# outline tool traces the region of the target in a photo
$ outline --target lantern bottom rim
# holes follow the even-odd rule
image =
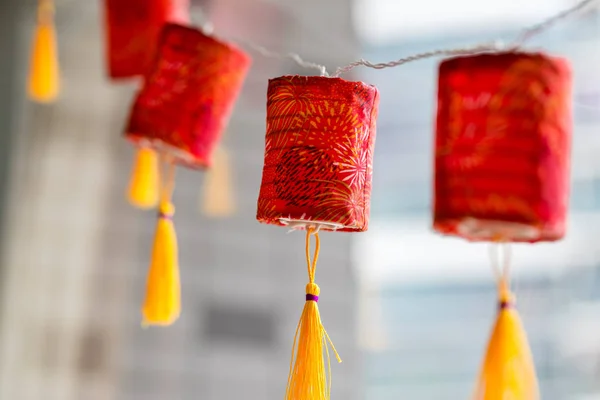
[[[545,232],[538,227],[530,224],[498,220],[469,217],[465,217],[448,221],[436,221],[433,228],[442,233],[457,235],[471,241],[512,242],[535,242],[540,240],[544,240]]]
[[[139,136],[129,133],[127,136],[129,140],[139,147],[150,147],[158,153],[166,155],[172,158],[174,163],[193,169],[205,169],[210,167],[210,163],[200,158],[195,157],[189,153],[159,139],[152,139]]]
[[[541,233],[539,229],[530,225],[521,223],[492,220],[480,219],[468,217],[459,222],[457,226],[458,232],[467,236],[477,238],[480,240],[505,241],[515,240],[518,241],[526,241],[533,240],[539,237]]]
[[[301,219],[287,218],[279,218],[279,222],[283,225],[288,227],[294,230],[305,230],[311,228],[317,231],[322,230],[335,231],[343,229],[345,227],[343,224],[326,221],[314,220]]]

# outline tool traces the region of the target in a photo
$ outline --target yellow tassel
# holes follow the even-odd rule
[[[235,205],[231,180],[231,175],[230,160],[228,152],[223,147],[217,150],[214,165],[208,171],[205,180],[203,191],[202,212],[209,217],[229,217],[235,213]]]
[[[31,56],[28,89],[29,96],[32,100],[45,103],[52,102],[57,98],[59,90],[59,71],[57,50],[56,35],[53,18],[54,9],[51,0],[40,0],[38,11],[38,20],[34,36],[33,47]]]
[[[129,202],[133,205],[139,208],[146,209],[155,207],[158,203],[159,197],[158,157],[156,153],[153,149],[146,147],[142,147],[138,149],[129,187],[128,196]]]
[[[176,234],[172,220],[174,208],[170,201],[174,177],[174,166],[169,163],[170,171],[169,176],[165,185],[166,188],[160,203],[158,221],[155,236],[150,267],[147,282],[146,294],[142,312],[143,316],[143,325],[171,325],[179,317],[181,308],[180,299],[180,282],[178,260],[178,252]]]
[[[331,370],[328,344],[330,345],[338,362],[341,360],[322,324],[317,303],[320,289],[314,282],[316,267],[320,245],[318,233],[312,229],[308,229],[306,239],[306,253],[308,269],[309,282],[306,287],[306,301],[296,332],[294,340],[285,400],[325,400],[330,399],[331,387]],[[310,235],[316,236],[316,248],[312,263],[310,259]],[[325,351],[326,363],[323,357]],[[327,372],[324,366],[327,365]]]
[[[520,317],[514,306],[515,304],[514,297],[510,291],[506,272],[499,282],[499,308],[498,315],[488,346],[474,400],[535,400],[539,399],[539,392],[533,357],[529,345]]]

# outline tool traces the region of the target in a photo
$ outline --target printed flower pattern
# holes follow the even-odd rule
[[[455,58],[443,62],[440,67],[436,145],[434,228],[442,233],[461,236],[471,240],[492,240],[503,235],[502,240],[535,242],[558,240],[564,236],[568,197],[568,175],[572,124],[570,107],[571,75],[566,61],[539,54],[517,53],[500,53]],[[503,229],[500,222],[534,228],[536,235],[523,236],[489,231],[483,236],[463,231],[460,227],[466,219],[493,222],[496,229]]]
[[[363,187],[367,184],[366,182],[368,171],[372,171],[372,157],[371,148],[363,146],[362,143],[368,142],[369,129],[363,128],[355,128],[354,132],[354,136],[347,136],[348,140],[335,149],[340,155],[350,156],[337,164],[341,167],[340,173],[344,175],[342,180],[352,186],[357,185]]]
[[[270,80],[267,99],[267,130],[265,142],[265,160],[262,183],[259,196],[257,218],[260,222],[281,225],[281,218],[321,221],[343,226],[342,231],[362,231],[367,230],[372,176],[372,162],[378,105],[378,91],[372,86],[357,82],[349,82],[338,78],[285,76]]]

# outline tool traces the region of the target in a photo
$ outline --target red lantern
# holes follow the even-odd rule
[[[338,78],[291,76],[284,76],[269,81],[267,100],[267,125],[265,159],[258,204],[257,218],[260,222],[306,229],[306,253],[309,282],[306,287],[306,300],[294,342],[295,355],[287,386],[285,400],[306,399],[330,399],[330,392],[325,365],[329,365],[329,350],[322,347],[331,345],[334,356],[340,360],[322,324],[317,304],[321,290],[314,281],[320,245],[318,230],[365,231],[368,225],[373,154],[378,106],[378,92],[375,87],[358,82],[350,82]],[[311,260],[310,236],[316,237],[316,248]],[[327,361],[323,361],[323,354],[327,355]]]
[[[189,22],[189,0],[105,0],[105,7],[108,71],[110,78],[127,78],[147,74],[155,54],[156,44],[161,30],[166,22],[175,22],[185,24]]]
[[[434,229],[441,233],[460,236],[473,241],[483,240],[525,242],[550,241],[561,239],[565,233],[569,188],[569,160],[571,140],[571,123],[570,100],[571,84],[570,71],[565,61],[540,54],[504,53],[472,56],[446,60],[440,65],[435,170]]]
[[[209,167],[212,162],[212,155],[225,128],[250,66],[250,58],[245,53],[229,44],[222,42],[195,29],[174,24],[168,24],[164,28],[157,53],[157,58],[149,73],[144,86],[139,93],[132,110],[126,132],[127,137],[136,144],[147,145],[169,152],[178,162],[191,167]]]
[[[567,61],[540,54],[518,53],[506,53],[477,55],[446,60],[440,65],[435,168],[434,229],[440,233],[458,236],[473,241],[510,242],[534,242],[559,240],[565,235],[569,190],[569,171],[572,121],[570,108],[571,74]],[[482,366],[474,398],[480,400],[489,400],[509,398],[517,400],[539,400],[539,391],[532,354],[510,289],[509,260],[505,259],[503,271],[497,261],[495,267],[498,283],[498,313]]]
[[[378,92],[375,87],[359,82],[349,82],[338,78],[290,76],[269,80],[267,107],[267,125],[265,159],[258,205],[257,218],[260,222],[279,225],[308,222],[320,223],[323,230],[366,231],[368,226],[371,185],[372,161],[375,138],[375,126],[378,108]]]
[[[130,199],[133,204],[142,207],[154,207],[159,201],[159,219],[144,309],[145,322],[149,324],[171,324],[179,314],[179,287],[177,267],[177,246],[172,225],[174,209],[171,203],[171,196],[174,184],[174,164],[182,164],[194,168],[205,168],[211,166],[213,153],[224,130],[250,65],[250,59],[245,53],[198,30],[174,24],[166,24],[159,42],[156,59],[133,106],[125,135],[140,148],[130,191]],[[158,171],[157,152],[168,167],[163,177]],[[156,189],[161,186],[161,193]]]

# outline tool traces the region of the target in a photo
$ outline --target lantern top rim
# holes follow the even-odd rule
[[[452,57],[442,60],[439,64],[439,69],[441,73],[454,71],[456,69],[462,69],[466,67],[482,68],[491,67],[497,67],[500,61],[508,62],[526,58],[537,60],[547,64],[551,64],[557,67],[569,69],[569,62],[567,58],[553,55],[542,51],[533,51],[511,50],[509,51],[489,52]]]
[[[169,36],[174,32],[179,32],[186,35],[191,35],[197,38],[198,40],[208,42],[217,47],[223,48],[231,52],[237,53],[245,58],[249,61],[251,58],[249,54],[240,47],[234,43],[222,38],[220,38],[197,27],[173,22],[169,22],[164,25],[161,36],[160,42],[163,46],[168,40]]]
[[[294,75],[284,75],[269,79],[269,84],[280,81],[301,80],[303,79],[307,83],[311,81],[314,83],[319,82],[327,82],[328,84],[341,83],[360,84],[372,88],[376,89],[376,86],[362,81],[356,81],[348,80],[338,77],[330,76],[308,75],[300,75],[296,74]]]

